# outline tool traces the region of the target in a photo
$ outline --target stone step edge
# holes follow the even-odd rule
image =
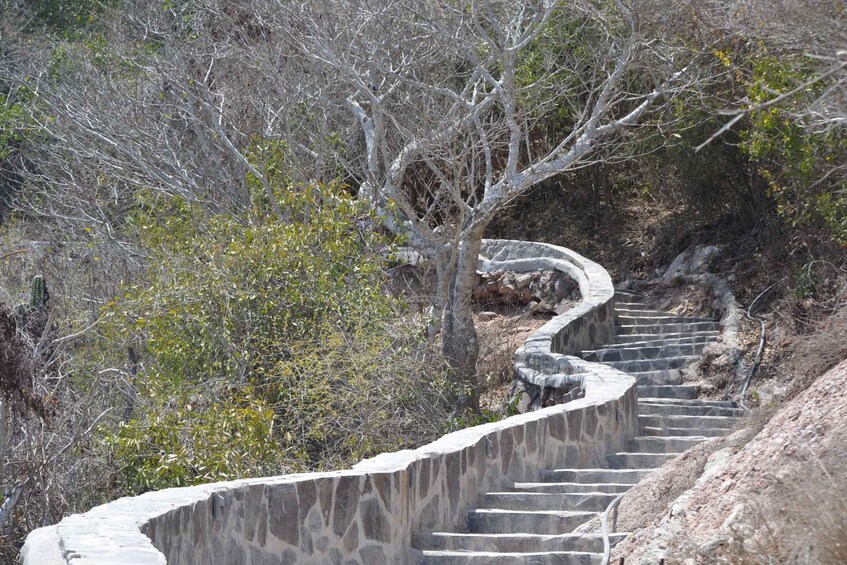
[[[509,490],[507,491],[488,491],[482,494],[482,496],[505,496],[517,498],[524,497],[533,498],[531,497],[546,498],[572,496],[583,496],[587,497],[592,496],[616,496],[621,493],[613,493],[597,491],[575,492],[549,492],[519,491]],[[540,483],[544,485],[549,485],[553,483]]]
[[[469,513],[488,514],[500,513],[503,514],[536,515],[544,515],[566,517],[574,517],[593,516],[598,515],[598,512],[586,511],[545,510],[515,510],[494,508],[482,507],[469,510]]]
[[[523,553],[517,552],[513,553],[464,551],[462,550],[422,550],[423,556],[438,557],[482,557],[494,559],[495,558],[513,558],[532,559],[547,556],[559,556],[563,557],[578,556],[589,556],[592,558],[602,558],[603,553],[590,552],[568,551],[532,552]]]
[[[605,346],[607,348],[618,346],[625,347],[633,347],[637,344],[641,343],[664,342],[667,340],[688,339],[695,339],[700,337],[707,338],[712,337],[716,338],[720,336],[719,330],[708,330],[706,331],[686,332],[682,331],[664,332],[652,332],[636,334],[624,334],[616,335],[615,339],[623,337],[628,340],[631,338],[640,337],[651,338],[649,339],[637,340],[618,342],[614,342]]]
[[[472,537],[492,539],[505,539],[517,537],[524,539],[564,539],[562,540],[583,538],[592,539],[601,539],[604,537],[599,533],[574,533],[552,534],[514,533],[471,533],[439,532],[414,532],[413,535],[422,535],[444,537]],[[629,532],[614,532],[609,535],[622,538],[631,534]]]
[[[615,366],[611,364],[646,363],[657,361],[688,361],[699,358],[699,355],[677,355],[673,356],[668,356],[645,359],[639,359],[615,361],[603,361],[602,364],[613,366]]]
[[[621,487],[626,486],[630,487],[638,483],[613,483],[609,482],[601,483],[589,483],[567,482],[554,482],[518,482],[508,486],[507,488],[522,489],[539,488],[544,487],[559,486],[563,487],[570,486],[580,486],[585,487],[590,486],[603,487],[601,486]],[[603,494],[608,494],[601,491],[592,491],[586,493],[590,494],[595,492]],[[653,438],[659,436],[638,436],[641,437],[649,437]],[[613,469],[605,469],[609,471]]]
[[[618,352],[623,353],[640,352],[646,349],[676,349],[692,347],[699,345],[707,345],[705,344],[675,344],[673,345],[666,345],[653,347],[649,346],[643,346],[628,348],[615,348],[600,350],[586,350],[582,351],[582,356],[592,355],[605,357],[607,355]],[[700,356],[699,352],[687,354],[672,353],[664,352],[659,352],[655,357],[638,357],[631,359],[604,359],[596,362],[605,363],[611,361],[639,361],[646,360],[665,359],[677,356],[686,355]]]
[[[726,435],[732,429],[722,428],[698,428],[676,427],[664,427],[644,426],[640,429],[642,433],[647,430],[666,433],[671,431],[690,432],[696,431],[701,432],[707,430],[713,432],[720,432],[720,435]],[[696,434],[694,435],[672,435],[650,436],[639,436],[642,437],[705,437],[708,439],[713,439],[720,436],[707,436],[700,434]]]
[[[655,335],[672,334],[681,334],[693,332],[712,332],[721,331],[717,329],[708,330],[702,327],[696,328],[679,328],[675,326],[695,326],[698,324],[708,324],[708,327],[720,328],[719,322],[659,322],[654,324],[622,324],[614,326],[616,330],[634,330],[631,332],[620,332],[624,335],[642,335],[637,330],[640,328],[650,328],[650,330],[642,333]],[[619,335],[617,331],[614,334]]]
[[[696,399],[665,398],[661,397],[639,397],[637,402],[649,404],[665,404],[696,407],[699,406],[705,407],[726,408],[738,408],[736,401],[726,400],[713,400],[694,398]],[[695,385],[653,385],[657,386],[677,387],[682,386],[697,386]]]
[[[598,467],[594,468],[555,468],[546,470],[547,473],[566,472],[584,472],[588,473],[597,472],[637,472],[641,471],[646,472],[650,472],[654,470],[651,468],[642,468],[620,469],[613,469],[606,467]]]
[[[690,441],[694,442],[696,440],[702,441],[703,440],[715,439],[710,437],[702,436],[635,436],[628,441],[643,440],[648,440],[652,441],[657,440],[661,441],[664,440],[675,440]]]
[[[669,461],[684,453],[686,451],[668,453],[662,452],[622,451],[611,454],[606,456],[611,465],[624,464],[620,469],[626,469],[628,468],[624,462],[627,459],[640,459],[642,465],[654,465],[653,469],[657,469]]]
[[[693,341],[691,340],[705,339],[714,337],[715,341],[719,337],[720,333],[716,331],[708,332],[696,332],[702,335],[695,335],[682,332],[677,336],[638,341],[628,341],[612,343],[608,343],[599,348],[582,350],[585,352],[598,353],[620,350],[635,350],[647,348],[653,348],[707,345],[712,342],[702,341]],[[639,334],[627,334],[624,336],[616,336],[630,338]]]
[[[624,314],[616,314],[616,320],[624,320],[639,319],[660,322],[664,321],[672,323],[690,323],[709,322],[720,323],[719,319],[700,317],[695,317],[679,316],[671,314],[647,314],[643,315],[626,313]],[[625,325],[616,323],[616,326]],[[644,324],[647,325],[654,325],[652,324]],[[633,324],[638,325],[639,323]]]
[[[672,403],[652,402],[647,402],[640,398],[637,405],[646,409],[655,408],[686,409],[701,409],[705,411],[716,410],[735,411],[739,413],[739,415],[743,415],[745,412],[743,408],[715,405],[691,404]],[[680,413],[674,415],[699,415],[697,414],[688,414]],[[643,412],[639,411],[639,415]]]
[[[681,414],[659,414],[639,413],[637,418],[648,417],[656,417],[672,421],[684,418],[704,418],[712,422],[723,422],[730,423],[730,421],[738,421],[741,417],[731,416],[699,415]]]

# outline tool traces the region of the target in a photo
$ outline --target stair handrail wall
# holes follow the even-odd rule
[[[111,564],[227,564],[348,562],[371,563],[413,563],[417,557],[410,541],[414,532],[463,529],[468,510],[475,507],[478,494],[508,483],[539,480],[542,470],[560,466],[577,467],[599,465],[603,457],[622,448],[637,430],[635,378],[605,365],[587,362],[572,355],[584,349],[600,347],[614,337],[613,286],[605,269],[572,251],[553,245],[521,241],[485,240],[480,257],[480,271],[556,269],[567,273],[578,282],[583,301],[534,332],[517,352],[515,371],[523,378],[544,387],[579,380],[585,392],[581,399],[454,432],[418,449],[387,453],[361,462],[349,470],[257,478],[162,490],[116,500],[31,532],[22,549],[23,565]]]

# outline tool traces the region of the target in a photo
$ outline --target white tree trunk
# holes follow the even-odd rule
[[[479,345],[474,323],[471,302],[473,287],[476,281],[477,266],[482,237],[482,229],[472,233],[456,251],[455,267],[447,291],[447,301],[444,308],[442,326],[442,352],[452,371],[454,379],[461,388],[459,393],[458,404],[460,408],[467,408],[477,412],[479,408],[479,385],[476,372],[476,364],[479,353]]]

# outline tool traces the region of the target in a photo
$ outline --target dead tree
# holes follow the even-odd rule
[[[644,2],[630,5],[620,1],[599,8],[595,3],[550,1],[421,3],[408,1],[374,2],[326,2],[307,2],[288,12],[291,50],[309,59],[327,82],[308,93],[313,104],[335,120],[334,131],[350,132],[352,122],[359,126],[353,140],[362,144],[356,160],[347,160],[351,176],[359,181],[359,195],[383,211],[391,228],[408,235],[410,244],[433,261],[438,273],[437,310],[443,354],[467,392],[460,402],[476,409],[478,388],[474,373],[478,349],[470,302],[482,237],[492,218],[517,196],[549,178],[586,165],[600,146],[608,156],[626,142],[620,132],[640,121],[657,100],[681,88],[688,78],[677,51],[651,43],[641,26],[649,7]],[[570,115],[570,127],[553,141],[533,138],[533,126],[553,109],[565,107]],[[320,131],[307,142],[317,154],[333,150],[324,141],[328,132]],[[563,46],[547,37],[561,27],[571,31]],[[348,118],[337,111],[346,107]]]

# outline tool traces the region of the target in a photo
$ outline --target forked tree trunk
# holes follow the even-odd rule
[[[476,370],[476,364],[479,354],[479,345],[472,314],[471,300],[473,287],[475,282],[482,236],[481,231],[467,238],[455,252],[456,261],[454,270],[448,286],[441,331],[443,356],[451,368],[456,383],[460,388],[457,406],[479,412],[479,386]]]

